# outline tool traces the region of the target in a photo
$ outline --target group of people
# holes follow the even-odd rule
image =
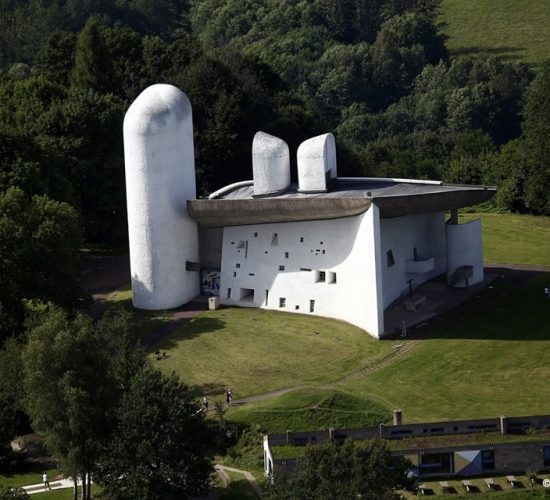
[[[233,398],[232,390],[229,388],[224,391],[224,394],[227,406],[231,406]],[[202,402],[203,411],[207,412],[209,408],[209,399],[208,395],[205,394],[203,397]]]

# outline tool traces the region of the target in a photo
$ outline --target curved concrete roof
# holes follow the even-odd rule
[[[207,227],[231,226],[279,222],[332,219],[357,215],[367,210],[372,203],[379,207],[381,217],[388,218],[420,213],[426,213],[456,209],[481,203],[490,199],[496,191],[495,187],[445,184],[429,181],[380,179],[365,178],[338,178],[334,182],[329,192],[313,194],[299,193],[296,185],[291,185],[288,191],[282,194],[260,199],[253,197],[253,185],[238,186],[215,199],[188,200],[188,211],[193,219]]]

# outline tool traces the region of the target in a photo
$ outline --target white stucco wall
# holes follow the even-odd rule
[[[199,255],[197,224],[187,214],[186,201],[196,197],[192,118],[191,105],[186,95],[178,89],[169,85],[160,84],[151,86],[142,92],[130,107],[124,119],[124,142],[131,273],[134,307],[154,310],[176,307],[190,300],[199,293],[199,273],[186,271],[185,261],[198,261]]]
[[[447,246],[448,276],[452,276],[456,269],[462,266],[473,266],[473,277],[468,280],[468,284],[471,285],[481,282],[484,278],[483,261],[481,220],[477,219],[463,224],[446,224]],[[458,287],[462,287],[466,285],[465,281],[463,280],[454,285]]]
[[[383,301],[384,308],[388,307],[392,302],[401,296],[402,292],[408,288],[407,281],[412,278],[414,284],[418,285],[445,272],[447,264],[445,219],[443,213],[430,213],[385,219],[381,219],[381,254]],[[414,261],[414,248],[417,248],[417,260],[428,260],[426,267],[430,267],[428,259],[433,257],[433,269],[427,272],[408,272],[414,265],[407,262]],[[387,255],[388,250],[392,251],[394,262],[394,266],[388,266]]]
[[[374,258],[380,251],[378,232],[379,215],[377,207],[372,206],[367,212],[358,216],[332,220],[241,226],[224,228],[220,289],[220,297],[222,304],[263,308],[337,318],[361,327],[374,336],[379,336],[383,331],[383,311],[381,307],[381,276],[377,267],[380,260]],[[241,290],[252,290],[251,294],[242,301]],[[319,282],[319,272],[325,272],[325,282]],[[310,312],[310,300],[315,301],[314,311]],[[285,298],[285,307],[280,307],[280,298]]]

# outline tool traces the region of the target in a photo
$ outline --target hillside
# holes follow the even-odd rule
[[[447,44],[453,55],[466,54],[495,54],[512,61],[522,61],[537,66],[546,59],[550,58],[550,8],[547,0],[462,0],[443,0],[442,11],[440,20],[447,24],[445,32],[449,38]]]

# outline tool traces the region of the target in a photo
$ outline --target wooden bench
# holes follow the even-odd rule
[[[487,478],[484,480],[487,486],[489,491],[496,489],[496,483],[495,483],[493,478]]]
[[[409,299],[405,302],[405,308],[409,311],[415,311],[425,303],[427,299],[427,297],[423,295],[418,295],[420,296],[413,297]]]
[[[462,484],[468,493],[472,492],[474,488],[474,485],[468,480],[462,480]]]

